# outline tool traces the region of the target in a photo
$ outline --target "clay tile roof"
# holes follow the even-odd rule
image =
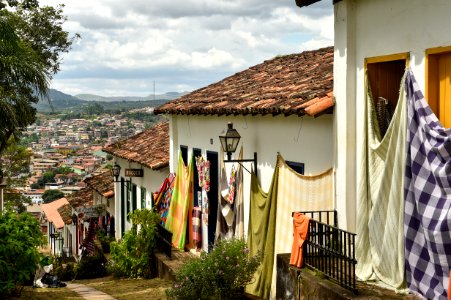
[[[68,200],[65,198],[61,198],[59,199],[54,201],[50,203],[44,204],[41,205],[42,209],[46,216],[47,220],[53,223],[57,229],[64,227],[64,222],[59,213],[58,212],[58,208],[62,207],[63,205],[68,204]]]
[[[72,208],[70,204],[65,204],[57,209],[58,212],[61,217],[61,218],[66,225],[68,225],[72,223]]]
[[[134,162],[136,162],[153,170],[159,170],[169,165],[169,122],[162,122],[142,132],[127,139],[104,147],[103,151],[124,159]]]
[[[110,170],[107,171],[102,173],[98,175],[85,179],[84,181],[87,185],[89,188],[93,189],[104,196],[109,197],[110,197],[115,194],[114,193],[114,185],[113,176]]]
[[[302,115],[306,114],[314,116],[329,111],[334,104],[332,92],[333,88],[333,46],[312,51],[306,51],[299,54],[280,56],[226,78],[218,82],[190,93],[167,103],[154,110],[155,114],[191,114],[195,115],[266,114]],[[322,103],[314,109],[308,109],[312,105],[316,104],[320,98]]]
[[[93,190],[90,188],[86,187],[82,189],[73,193],[67,197],[69,199],[67,199],[70,205],[75,209],[82,206],[89,206],[93,205],[94,201],[93,200]]]

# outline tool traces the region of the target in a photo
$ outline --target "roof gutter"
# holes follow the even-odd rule
[[[303,7],[308,6],[315,3],[321,1],[319,0],[295,0],[297,6],[302,8]],[[332,0],[333,4],[335,4],[343,0]]]

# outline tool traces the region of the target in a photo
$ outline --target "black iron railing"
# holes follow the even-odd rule
[[[355,258],[355,234],[338,228],[337,223],[337,212],[333,210],[326,210],[324,211],[312,211],[300,212],[310,217],[308,237],[303,250],[304,263],[309,267],[314,269],[322,273],[330,279],[357,294],[355,272],[355,266],[357,262]]]
[[[172,236],[173,234],[163,226],[160,224],[158,224],[157,248],[165,254],[170,258],[171,257],[172,241]]]

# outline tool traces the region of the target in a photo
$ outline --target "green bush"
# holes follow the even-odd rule
[[[39,222],[31,215],[25,212],[20,214],[9,212],[4,212],[0,214],[0,235],[1,239],[0,246],[0,295],[5,295],[13,293],[19,286],[32,279],[39,263],[41,256],[38,250],[38,246],[44,245],[45,239],[41,232]]]
[[[236,239],[220,241],[215,247],[211,253],[202,252],[200,258],[195,258],[189,261],[177,272],[175,282],[172,288],[166,291],[168,298],[173,299],[241,299],[244,293],[244,289],[246,285],[252,282],[254,274],[260,264],[262,259],[262,255],[250,256],[245,241]]]
[[[102,247],[102,252],[105,253],[110,253],[110,246],[111,242],[115,241],[115,237],[109,236],[107,235],[106,231],[102,228],[101,227],[97,230],[96,235],[100,242]]]
[[[106,269],[106,258],[102,255],[98,254],[94,256],[88,256],[82,257],[79,263],[75,267],[75,279],[88,279],[104,277],[107,274]]]
[[[64,281],[70,281],[74,279],[75,277],[75,270],[74,265],[73,263],[69,263],[65,265],[65,266],[61,264],[62,265],[57,265],[54,269],[53,273],[57,276],[59,280]]]
[[[158,231],[158,224],[160,220],[158,213],[145,209],[141,209],[129,214],[131,220],[133,225],[131,230],[125,233],[121,241],[117,242],[112,242],[110,245],[111,262],[109,264],[114,276],[124,276],[135,278],[139,277],[150,278],[154,275],[155,271],[153,257],[153,252],[156,246],[156,242]]]

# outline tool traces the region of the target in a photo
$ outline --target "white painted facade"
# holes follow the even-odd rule
[[[176,171],[180,146],[188,146],[188,157],[191,157],[193,148],[201,149],[204,157],[207,151],[213,151],[220,154],[220,147],[219,136],[224,134],[227,128],[227,123],[231,121],[241,137],[238,149],[243,146],[244,159],[253,159],[253,153],[257,151],[258,177],[264,191],[268,191],[274,171],[274,167],[278,151],[286,160],[305,163],[305,174],[315,174],[325,171],[333,166],[334,149],[333,128],[333,115],[325,115],[315,118],[307,116],[300,117],[296,116],[258,116],[213,116],[181,115],[170,115],[170,168],[172,173]],[[244,197],[245,233],[247,233],[248,215],[249,215],[250,177],[249,173],[244,170]],[[244,163],[245,167],[250,170],[252,163]],[[236,158],[237,152],[232,158]],[[223,159],[219,155],[219,160]]]
[[[169,168],[167,167],[160,170],[153,170],[140,164],[123,159],[115,156],[114,161],[116,163],[121,167],[120,175],[117,179],[120,181],[121,177],[127,180],[131,179],[131,183],[137,185],[137,209],[148,208],[152,208],[152,198],[151,193],[159,191],[161,185],[169,173]],[[128,222],[126,216],[127,204],[121,205],[121,183],[117,182],[114,188],[115,197],[114,198],[114,204],[108,209],[114,209],[115,223],[115,233],[117,241],[123,236],[122,227],[122,210],[124,207],[125,217],[124,222],[125,228],[124,232],[131,229],[132,223]],[[125,177],[125,168],[132,169],[143,169],[144,173],[143,177]],[[145,207],[142,207],[141,203],[141,194],[143,187],[145,190]],[[132,198],[130,190],[130,199]],[[125,187],[125,194],[127,189]]]
[[[360,171],[358,163],[361,159],[363,142],[364,106],[365,92],[364,88],[365,58],[389,55],[408,52],[410,56],[410,66],[420,86],[425,92],[426,64],[426,49],[430,48],[451,46],[451,19],[448,15],[451,11],[451,1],[447,0],[426,1],[422,0],[342,0],[334,5],[335,24],[334,85],[334,95],[336,100],[334,120],[336,144],[335,150],[336,182],[336,198],[339,222],[340,227],[355,232],[357,177]]]

